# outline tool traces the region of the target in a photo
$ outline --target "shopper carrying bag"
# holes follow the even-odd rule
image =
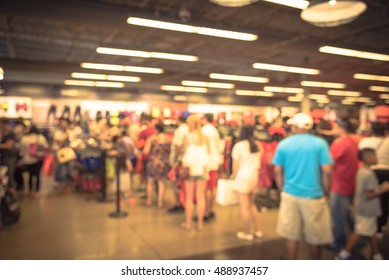
[[[239,200],[237,193],[234,189],[235,185],[235,181],[231,179],[219,179],[217,183],[217,188],[216,203],[217,203],[222,206],[229,206],[238,204]]]

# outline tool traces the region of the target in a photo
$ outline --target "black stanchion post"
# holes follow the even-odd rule
[[[120,202],[120,173],[119,156],[117,156],[116,159],[116,210],[115,212],[111,212],[107,215],[112,218],[123,218],[127,216],[128,216],[128,212],[124,211],[121,211]]]

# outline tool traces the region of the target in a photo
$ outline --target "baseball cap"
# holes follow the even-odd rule
[[[290,125],[293,125],[299,128],[306,129],[312,129],[313,125],[313,120],[311,116],[307,114],[303,113],[297,113],[293,118],[289,119],[287,123]]]

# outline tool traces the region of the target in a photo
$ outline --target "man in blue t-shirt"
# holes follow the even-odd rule
[[[282,196],[277,225],[277,232],[282,236],[287,239],[287,251],[289,259],[297,259],[298,242],[303,232],[306,240],[310,246],[311,259],[320,259],[321,245],[328,244],[333,241],[329,208],[325,197],[329,191],[330,185],[331,167],[333,163],[329,150],[328,144],[322,139],[309,133],[313,126],[313,119],[308,115],[300,112],[287,122],[292,126],[292,131],[293,135],[280,142],[273,160],[275,167],[275,177],[278,187],[282,192]]]

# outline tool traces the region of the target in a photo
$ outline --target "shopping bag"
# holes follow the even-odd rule
[[[64,164],[74,160],[77,158],[75,151],[71,148],[70,147],[66,147],[57,151],[57,159],[60,164]]]
[[[54,156],[53,154],[49,154],[44,160],[43,163],[43,175],[46,176],[51,176],[53,175],[54,165]]]
[[[225,206],[230,205],[234,205],[238,204],[238,197],[237,193],[233,190],[234,182],[233,180],[227,179],[219,179],[217,185],[217,191],[216,202],[220,205]]]
[[[44,146],[37,143],[31,143],[29,146],[29,155],[34,158],[40,159],[44,159],[49,153],[50,152],[49,148],[44,147]]]

